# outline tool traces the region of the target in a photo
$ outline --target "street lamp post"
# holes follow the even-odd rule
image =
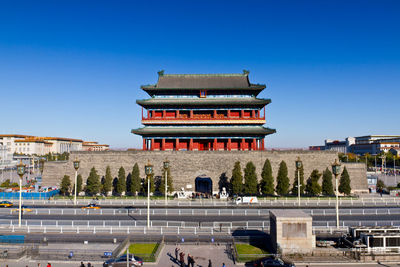
[[[22,178],[25,172],[25,166],[22,162],[22,159],[19,164],[17,166],[17,172],[20,177],[19,192],[19,227],[21,227],[22,208]]]
[[[335,176],[335,180],[336,194],[336,225],[338,229],[339,227],[339,210],[338,191],[338,178],[337,178],[340,172],[340,163],[337,162],[337,159],[335,159],[335,161],[332,165],[332,171]]]
[[[149,164],[151,163],[149,161],[145,166],[145,172],[147,180],[147,216],[147,228],[150,228],[150,178],[153,173],[153,165]]]
[[[168,201],[167,198],[167,187],[168,189],[167,180],[167,173],[169,166],[169,161],[167,160],[163,162],[163,164],[165,175],[165,205],[169,204],[166,202]]]
[[[75,159],[73,162],[73,164],[75,171],[74,188],[74,205],[76,205],[77,191],[77,172],[79,168],[80,162],[78,159]]]
[[[39,170],[41,174],[41,179],[42,179],[44,167],[45,160],[42,158],[39,160]]]
[[[386,156],[385,155],[381,155],[383,156],[380,156],[381,160],[381,172],[385,173],[384,164],[385,164],[385,160]]]
[[[300,191],[301,187],[300,180],[300,170],[302,166],[302,160],[301,162],[300,157],[298,157],[295,163],[296,163],[296,168],[298,177],[297,181],[298,179],[297,191],[298,189],[298,204],[300,208]]]

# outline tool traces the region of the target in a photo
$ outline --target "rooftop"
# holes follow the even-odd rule
[[[280,209],[278,210],[270,210],[270,213],[274,214],[276,218],[311,218],[311,216],[307,214],[303,211],[302,210],[290,209]]]
[[[143,85],[142,88],[145,89],[190,89],[223,89],[221,88],[230,89],[248,89],[252,88],[257,89],[264,89],[266,85],[255,84],[251,84],[248,78],[249,71],[244,70],[242,74],[164,74],[164,71],[158,72],[159,76],[157,84],[153,85]]]

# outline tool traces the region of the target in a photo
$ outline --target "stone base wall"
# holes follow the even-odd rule
[[[242,169],[242,173],[247,162],[252,161],[255,165],[258,178],[260,181],[262,168],[266,157],[270,160],[272,167],[274,176],[276,178],[280,163],[283,159],[288,167],[288,174],[292,185],[295,174],[295,161],[299,156],[303,162],[305,179],[309,177],[313,169],[317,169],[321,172],[327,167],[331,169],[331,165],[338,156],[337,152],[329,151],[95,151],[82,151],[71,153],[69,161],[57,162],[45,162],[42,184],[44,186],[59,185],[63,176],[66,174],[73,180],[75,172],[72,161],[76,158],[80,160],[80,168],[78,172],[82,175],[85,184],[91,168],[95,167],[100,177],[105,175],[106,166],[110,166],[113,177],[117,177],[118,170],[121,166],[124,167],[127,174],[132,171],[134,164],[138,163],[140,171],[141,177],[144,177],[144,166],[149,161],[154,167],[155,176],[162,176],[162,170],[163,162],[166,158],[170,161],[171,173],[175,190],[179,190],[183,187],[189,191],[192,191],[186,186],[191,185],[193,191],[195,187],[195,178],[200,175],[204,174],[210,177],[213,182],[213,191],[218,191],[218,183],[221,176],[225,175],[230,179],[235,161],[240,161]],[[359,163],[345,164],[350,174],[352,190],[356,192],[368,190],[365,164]]]

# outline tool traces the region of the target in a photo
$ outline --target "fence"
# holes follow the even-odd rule
[[[22,192],[22,198],[25,200],[47,200],[51,197],[55,196],[55,195],[59,194],[59,190],[51,190],[53,191],[45,192]],[[0,192],[0,199],[13,200],[18,200],[19,198],[19,192]]]

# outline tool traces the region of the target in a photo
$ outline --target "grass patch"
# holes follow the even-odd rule
[[[254,246],[249,244],[245,244],[237,243],[235,244],[238,255],[238,257],[237,261],[240,262],[245,262],[254,260],[268,255],[269,253],[266,249],[261,246]]]
[[[156,253],[159,246],[159,243],[133,243],[135,244],[130,244],[129,248],[129,253],[139,257],[143,259],[144,262],[154,262],[156,261],[155,257],[155,253]]]

